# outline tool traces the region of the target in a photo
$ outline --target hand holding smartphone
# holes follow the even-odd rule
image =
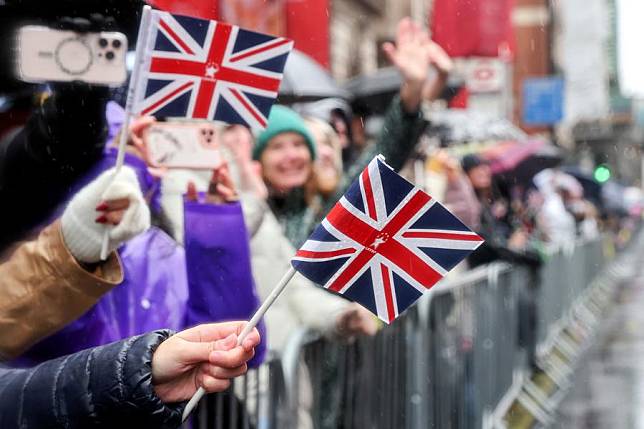
[[[159,168],[213,169],[220,167],[222,160],[220,149],[220,135],[218,130],[211,122],[197,122],[177,121],[175,122],[161,122],[155,123],[146,129],[143,134],[143,141],[148,164],[154,167]]]

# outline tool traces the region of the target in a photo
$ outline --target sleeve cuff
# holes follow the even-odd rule
[[[50,251],[52,256],[52,260],[57,266],[56,268],[63,277],[74,281],[76,289],[82,287],[88,295],[96,296],[100,296],[117,285],[123,282],[124,278],[124,274],[121,261],[117,252],[111,252],[107,260],[98,264],[94,265],[93,269],[86,269],[78,262],[64,244],[60,219],[49,227],[50,231],[44,231],[45,234],[51,234],[51,239]]]
[[[399,109],[400,115],[403,119],[408,120],[413,120],[422,119],[423,115],[421,105],[415,111],[411,112],[407,111],[404,106],[401,99],[400,94],[396,94],[392,103],[392,106],[397,109]]]
[[[174,333],[169,330],[158,330],[141,336],[134,341],[128,354],[132,359],[127,361],[122,368],[123,374],[122,378],[128,385],[126,389],[131,394],[125,400],[135,405],[136,409],[146,416],[160,428],[178,427],[181,423],[181,418],[186,402],[171,404],[166,404],[157,396],[152,383],[152,358],[159,345]]]

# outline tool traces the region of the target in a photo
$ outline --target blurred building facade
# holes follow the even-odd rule
[[[329,69],[336,79],[343,81],[353,76],[373,72],[384,63],[379,47],[384,41],[393,39],[397,22],[405,16],[410,16],[417,22],[427,26],[430,7],[432,0],[249,0],[227,1],[220,0],[216,12],[220,19],[254,30],[283,35],[295,40],[296,48],[304,52]]]
[[[357,75],[367,75],[388,64],[380,48],[383,42],[394,39],[397,22],[407,15],[431,31],[433,37],[457,62],[456,72],[466,82],[454,105],[510,120],[530,134],[538,133],[550,137],[589,167],[603,163],[608,164],[618,177],[633,182],[641,179],[641,133],[633,118],[633,106],[640,107],[621,95],[617,67],[617,24],[615,0],[243,0],[229,2],[220,0],[218,13],[222,19],[262,31],[286,35],[294,39],[297,48],[317,60],[341,83]]]
[[[591,171],[598,165],[605,165],[610,169],[613,178],[629,183],[642,183],[642,166],[641,162],[643,135],[634,117],[632,100],[623,96],[621,92],[618,70],[617,30],[619,24],[615,0],[573,0],[555,3],[553,12],[556,22],[553,36],[555,49],[553,57],[556,72],[564,76],[566,89],[565,98],[564,119],[556,128],[560,144],[570,149],[573,156]]]
[[[357,75],[373,73],[377,68],[387,65],[379,46],[384,42],[393,39],[398,21],[407,16],[426,27],[428,23],[427,17],[430,9],[431,0],[330,0],[330,69],[335,78],[342,81]]]

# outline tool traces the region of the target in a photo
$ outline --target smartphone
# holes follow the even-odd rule
[[[127,40],[125,35],[118,32],[97,32],[79,33],[67,30],[58,30],[38,25],[28,25],[20,28],[16,36],[16,73],[18,78],[24,81],[36,83],[81,81],[91,84],[110,86],[121,86],[127,78],[126,62]]]
[[[220,146],[220,137],[218,128],[210,122],[183,122],[160,122],[152,125],[144,131],[143,138],[146,159],[149,165],[156,167],[195,169],[213,169],[219,167],[222,161]]]

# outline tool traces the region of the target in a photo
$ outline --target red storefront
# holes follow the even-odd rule
[[[325,67],[329,67],[329,32],[330,0],[206,0],[150,0],[149,3],[159,8],[189,15],[212,19],[219,19],[249,29],[276,35],[283,35],[294,40],[296,48],[314,58]]]
[[[451,57],[469,57],[473,56],[486,57],[498,57],[501,51],[513,51],[514,49],[511,13],[514,1],[510,0],[434,0],[431,25],[432,33],[432,39],[444,48]]]
[[[451,57],[502,57],[508,61],[515,49],[511,16],[514,0],[434,0],[430,24],[432,32],[432,39],[444,48]],[[467,107],[468,101],[468,93],[464,87],[450,103],[451,107],[462,108]]]

